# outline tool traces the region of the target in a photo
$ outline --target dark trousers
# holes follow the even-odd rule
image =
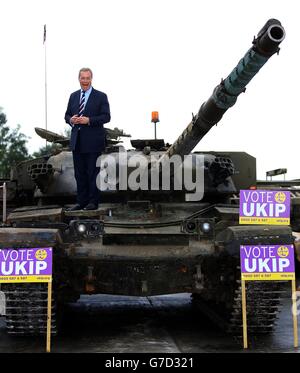
[[[80,144],[77,144],[75,150],[73,153],[74,170],[77,187],[77,203],[82,207],[86,206],[88,203],[92,203],[97,206],[99,202],[99,194],[100,192],[96,184],[96,179],[99,172],[99,167],[96,167],[96,162],[98,157],[100,156],[101,152],[85,153],[80,153]]]

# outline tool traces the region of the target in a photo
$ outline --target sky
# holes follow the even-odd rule
[[[73,0],[50,1],[45,0],[1,0],[0,43],[1,47],[0,68],[0,105],[6,115],[10,128],[20,124],[22,132],[29,136],[28,145],[30,153],[45,145],[45,141],[37,136],[33,127],[45,127],[45,91],[47,91],[47,129],[62,134],[68,127],[64,120],[69,95],[79,88],[78,72],[81,67],[90,67],[94,72],[93,87],[107,94],[111,110],[111,122],[107,124],[108,128],[119,127],[137,139],[154,138],[154,128],[151,122],[151,111],[159,111],[160,121],[157,125],[157,136],[172,144],[191,121],[192,116],[210,96],[215,86],[228,75],[252,45],[252,40],[269,18],[277,18],[286,30],[286,39],[282,42],[279,55],[274,55],[248,85],[245,93],[240,95],[235,106],[228,110],[220,122],[202,140],[194,150],[201,151],[244,151],[257,158],[257,178],[266,179],[266,171],[279,168],[287,168],[286,179],[300,178],[299,156],[299,98],[300,76],[299,72],[300,42],[299,5],[297,0],[253,0],[249,2],[238,0],[90,0],[81,1]],[[44,24],[47,28],[46,43],[42,43]],[[130,148],[127,138],[123,143]]]

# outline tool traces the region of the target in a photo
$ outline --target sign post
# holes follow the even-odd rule
[[[241,280],[242,294],[242,309],[243,327],[243,339],[244,349],[246,349],[248,348],[247,331],[247,321],[246,302],[246,291],[245,280]]]
[[[46,348],[46,352],[50,352],[51,350],[51,314],[52,296],[52,281],[49,281],[48,284],[48,290],[47,309],[47,337]]]
[[[48,283],[47,315],[47,334],[46,351],[50,353],[51,345],[51,315],[52,293],[52,269],[53,249],[51,248],[36,248],[0,249],[0,283]]]
[[[298,347],[298,332],[297,317],[297,313],[296,294],[296,282],[294,278],[291,282],[292,286],[292,305],[293,321],[294,339],[294,347]]]

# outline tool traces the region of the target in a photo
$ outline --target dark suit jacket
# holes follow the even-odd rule
[[[70,145],[70,149],[74,152],[76,144],[79,131],[80,131],[80,152],[84,153],[97,152],[102,152],[105,147],[105,130],[102,125],[110,121],[110,109],[108,100],[106,94],[92,88],[88,101],[87,101],[83,115],[90,118],[90,125],[76,125],[72,126]],[[80,90],[78,90],[70,95],[67,109],[65,115],[65,121],[70,125],[70,121],[71,117],[79,112]]]

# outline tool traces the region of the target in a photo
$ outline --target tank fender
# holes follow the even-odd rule
[[[254,226],[245,225],[243,226],[230,226],[225,229],[216,236],[216,253],[229,254],[230,256],[239,257],[240,253],[240,245],[267,245],[294,244],[294,239],[290,226],[264,226],[266,225]]]
[[[58,245],[62,243],[62,239],[60,233],[58,229],[51,229],[29,228],[16,228],[8,227],[0,229],[0,248],[21,248],[44,247],[53,247]]]

